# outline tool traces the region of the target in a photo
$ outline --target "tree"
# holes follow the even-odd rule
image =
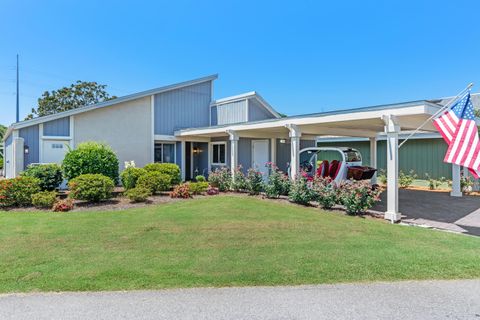
[[[0,141],[2,141],[7,129],[8,128],[0,124]]]
[[[474,112],[476,117],[479,118],[480,118],[480,109],[475,109]]]
[[[106,85],[102,85],[95,82],[78,81],[68,87],[64,87],[58,90],[49,91],[45,91],[39,99],[37,108],[32,108],[32,113],[27,116],[26,120],[31,119],[35,116],[44,116],[82,107],[109,100],[117,98],[115,96],[111,96],[105,91]]]

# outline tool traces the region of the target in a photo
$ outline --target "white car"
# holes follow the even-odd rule
[[[333,179],[333,181],[338,182],[351,179],[358,180],[364,180],[371,179],[377,169],[362,165],[362,157],[359,151],[353,148],[341,147],[311,147],[300,150],[300,169],[310,177],[318,176],[329,177]]]

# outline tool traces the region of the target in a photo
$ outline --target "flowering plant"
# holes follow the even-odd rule
[[[347,214],[355,215],[363,213],[367,210],[374,206],[380,200],[381,188],[372,188],[368,181],[350,181],[347,183],[342,184],[339,194],[341,199],[342,203],[345,207]]]
[[[246,178],[246,188],[248,191],[250,195],[257,195],[262,191],[263,187],[263,176],[261,172],[255,169],[251,168],[248,171]]]
[[[281,195],[288,195],[290,187],[290,181],[287,175],[281,171],[279,169],[275,164],[271,162],[266,162],[266,166],[269,170],[270,174],[267,182],[264,186],[265,193],[268,198],[277,198]]]

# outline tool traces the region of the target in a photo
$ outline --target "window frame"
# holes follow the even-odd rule
[[[210,153],[211,151],[211,165],[218,166],[226,166],[227,164],[227,142],[225,141],[221,141],[217,142],[211,142]],[[214,146],[216,145],[223,145],[225,149],[225,161],[224,163],[218,162],[214,162]],[[218,158],[217,160],[220,160],[220,147],[219,149]]]
[[[154,163],[171,163],[176,164],[176,153],[177,155],[176,148],[176,142],[164,141],[155,141],[154,146],[154,154],[155,154],[157,146],[157,145],[161,145],[162,152],[161,153],[161,161],[156,161],[154,158]],[[173,162],[164,162],[164,150],[165,150],[163,146],[167,144],[169,145],[173,145]]]

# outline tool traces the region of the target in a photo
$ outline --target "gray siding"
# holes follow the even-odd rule
[[[214,126],[218,124],[217,113],[217,106],[212,106],[210,110],[211,114],[211,125]]]
[[[23,138],[25,146],[28,146],[29,150],[29,154],[25,154],[24,161],[24,168],[26,168],[29,164],[34,163],[39,163],[39,129],[38,125],[34,125],[34,126],[23,128],[19,130],[19,136]]]
[[[290,162],[291,153],[291,145],[289,139],[286,139],[286,143],[280,143],[280,139],[277,139],[277,143],[276,148],[277,152],[276,159],[276,164],[282,172],[287,172],[288,166]],[[309,147],[314,147],[316,146],[316,142],[312,140],[301,140],[300,143],[300,149],[306,148]]]
[[[249,100],[248,111],[248,120],[251,121],[257,121],[275,118],[275,116],[273,115],[255,99],[251,99]]]
[[[223,104],[217,106],[217,124],[219,125],[230,124],[235,123],[246,122],[247,116],[247,104],[246,100],[239,101]]]
[[[247,174],[248,169],[251,168],[252,164],[252,141],[255,140],[266,140],[264,139],[241,138],[239,139],[238,148],[238,162],[242,167],[242,171]],[[271,159],[271,150],[270,139],[268,139],[269,151],[268,158]]]
[[[46,122],[43,125],[43,135],[46,136],[69,136],[70,134],[70,118],[68,117],[64,117],[66,118],[63,118]]]
[[[164,135],[173,135],[175,131],[180,129],[189,128],[209,126],[210,121],[209,116],[211,97],[211,81],[202,83],[163,93],[155,95],[154,104],[155,115],[154,124],[154,130],[155,134]]]

